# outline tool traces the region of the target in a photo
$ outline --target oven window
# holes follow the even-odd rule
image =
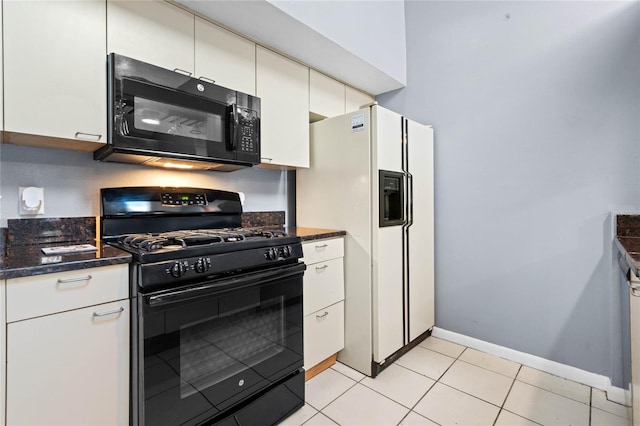
[[[185,289],[185,298],[154,307],[149,304],[145,295],[138,295],[143,314],[140,319],[142,348],[140,368],[142,392],[139,396],[144,419],[139,423],[149,426],[197,425],[208,419],[225,415],[238,404],[254,396],[298,370],[303,364],[303,349],[302,274],[255,285],[195,298]]]
[[[168,135],[178,136],[215,142],[223,142],[224,138],[222,116],[202,111],[152,100],[141,97],[134,96],[134,125],[136,129],[146,131]]]
[[[183,380],[181,387],[181,397],[184,398],[218,384],[281,353],[284,345],[284,297],[280,296],[260,303],[247,306],[225,314],[198,322],[184,325],[180,331],[180,375]]]

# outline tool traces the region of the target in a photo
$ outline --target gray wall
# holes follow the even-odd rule
[[[378,96],[379,103],[435,127],[436,241],[436,326],[610,377],[615,385],[623,386],[620,286],[612,243],[613,221],[610,212],[639,210],[640,202],[640,2],[569,2],[409,1],[405,4],[407,40],[407,88]]]
[[[299,21],[312,28],[339,45],[402,83],[406,83],[406,57],[404,1],[382,0],[363,2],[359,0],[321,1],[310,1],[266,0]],[[369,76],[360,76],[360,79],[365,79]]]
[[[19,218],[18,190],[19,186],[37,186],[44,187],[45,203],[45,215],[36,217],[61,217],[100,216],[99,189],[103,187],[132,186],[188,186],[221,189],[245,193],[244,211],[264,211],[287,210],[286,190],[287,186],[287,172],[251,168],[228,173],[218,172],[171,171],[145,166],[114,163],[105,163],[94,161],[91,153],[54,149],[36,148],[12,145],[0,145],[0,226],[6,226],[8,218]]]

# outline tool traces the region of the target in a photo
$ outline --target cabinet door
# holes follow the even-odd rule
[[[106,62],[105,37],[105,5],[103,1],[91,0],[74,0],[70,1],[7,1],[3,3],[4,25],[4,77],[5,127],[6,131],[68,139],[89,140],[89,145],[96,142],[106,142]]]
[[[255,96],[255,65],[256,61],[255,54],[256,44],[196,16],[195,21],[195,75],[213,80],[219,85]]]
[[[270,165],[296,167],[309,167],[309,68],[266,49],[258,46],[256,63],[257,91],[257,96],[261,98],[261,155],[263,164]]]
[[[361,108],[361,106],[366,105],[371,103],[375,100],[374,97],[347,86],[346,89],[346,112],[352,112],[357,110]]]
[[[632,275],[630,285],[629,309],[630,319],[631,353],[632,406],[633,420],[633,426],[640,426],[640,279]]]
[[[409,229],[409,236],[411,243],[409,254],[409,326],[409,340],[412,341],[433,326],[435,321],[435,313],[434,292],[435,288],[434,267],[434,192],[433,129],[429,127],[408,120],[408,132],[409,170],[413,177],[412,207],[413,223]]]
[[[310,70],[310,96],[309,100],[310,106],[309,110],[312,116],[321,116],[317,118],[331,117],[341,115],[345,113],[345,85],[314,70]]]
[[[127,425],[129,419],[129,301],[125,300],[14,323],[7,326],[7,424],[14,425]]]
[[[171,70],[180,70],[190,73],[194,72],[194,15],[164,1],[156,0],[139,0],[135,1],[107,0],[107,47],[108,53],[116,53]]]
[[[336,353],[344,348],[344,302],[340,302],[320,310],[309,315],[304,318],[304,363],[307,370]]]

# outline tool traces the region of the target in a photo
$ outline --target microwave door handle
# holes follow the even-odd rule
[[[238,125],[237,112],[237,108],[234,103],[229,109],[228,117],[229,123],[229,142],[228,149],[231,151],[237,151],[237,131]]]

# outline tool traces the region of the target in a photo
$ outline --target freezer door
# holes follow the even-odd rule
[[[373,361],[378,363],[383,361],[403,346],[404,342],[403,267],[403,257],[402,240],[406,206],[401,206],[402,218],[389,226],[380,227],[380,197],[376,196],[373,200],[372,213],[373,218],[372,229],[372,275]],[[380,189],[380,176],[390,175],[402,177],[399,183],[404,186],[406,180],[402,171],[402,116],[394,112],[378,106],[373,106],[371,115],[372,127],[372,193],[378,194]],[[402,199],[403,205],[405,201],[403,195]]]
[[[433,147],[433,128],[407,120],[407,146],[408,152],[407,165],[410,176],[409,183],[409,210],[411,226],[408,227],[407,237],[408,285],[407,291],[408,307],[408,333],[410,342],[430,328],[434,326],[434,176]]]

